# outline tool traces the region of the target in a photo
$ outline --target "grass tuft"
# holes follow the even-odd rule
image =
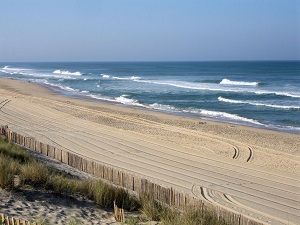
[[[161,211],[162,213],[163,209],[162,205],[157,202],[151,194],[145,192],[140,194],[139,199],[141,203],[141,211],[148,221],[149,220],[159,221],[161,216]]]
[[[5,138],[1,137],[0,138],[0,153],[20,162],[21,163],[25,163],[33,161],[35,161],[35,158],[26,151],[24,150],[20,147],[6,140]]]
[[[32,162],[22,165],[21,169],[20,170],[20,179],[22,184],[29,184],[33,185],[42,184],[46,183],[47,180],[49,175],[49,172],[46,166],[36,161],[32,161]]]
[[[14,186],[14,180],[15,174],[18,174],[19,168],[19,163],[12,160],[6,157],[1,157],[1,154],[0,156],[0,187],[4,189],[12,189]]]

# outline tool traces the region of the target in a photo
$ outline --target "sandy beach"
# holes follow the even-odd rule
[[[54,193],[40,188],[29,186],[20,186],[16,180],[15,185],[15,189],[8,191],[0,188],[0,214],[3,214],[12,218],[19,219],[42,224],[55,224],[59,225],[72,224],[94,224],[113,225],[122,224],[115,220],[113,210],[105,209],[99,207],[91,201],[86,199],[79,195],[69,196],[64,194],[60,195]],[[59,161],[30,150],[28,150],[30,154],[36,157],[39,161],[46,165],[54,168],[78,179],[95,179],[95,177],[64,164]],[[130,216],[135,215],[132,212]]]
[[[217,205],[269,224],[298,224],[300,220],[300,135],[217,122],[195,118],[189,118],[153,111],[102,102],[96,102],[63,96],[45,87],[32,83],[0,78],[0,125],[7,125],[11,129],[23,135],[34,137],[41,142],[80,154],[98,161],[110,166],[141,175],[160,184],[167,185],[188,193],[193,193],[198,197]]]
[[[58,224],[63,225],[71,223],[71,222],[79,224],[94,224],[113,225],[122,224],[115,221],[113,211],[109,211],[98,208],[93,202],[80,199],[71,198],[69,197],[56,195],[31,188],[24,189],[10,192],[0,189],[0,206],[1,214],[8,215],[11,217],[18,219],[47,224]]]

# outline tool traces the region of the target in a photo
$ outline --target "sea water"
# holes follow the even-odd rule
[[[246,125],[297,133],[300,133],[300,61],[250,61],[248,62],[92,62],[52,63],[0,63],[0,77],[6,77],[34,82],[46,85],[59,91],[63,94],[79,97],[92,99],[98,101],[109,101],[116,104],[121,104],[182,115]]]

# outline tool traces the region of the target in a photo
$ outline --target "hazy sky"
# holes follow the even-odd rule
[[[300,0],[104,0],[0,0],[0,61],[165,61],[190,60],[194,61],[211,60],[300,60]]]

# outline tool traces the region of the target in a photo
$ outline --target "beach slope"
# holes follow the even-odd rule
[[[109,166],[137,174],[163,185],[174,187],[178,190],[193,194],[197,197],[246,216],[271,224],[297,224],[300,220],[300,135],[209,121],[192,118],[188,118],[135,108],[131,108],[102,102],[95,102],[65,97],[45,87],[32,83],[8,79],[0,79],[0,125],[8,125],[10,129],[26,136],[31,136],[44,143],[64,149],[91,158]]]

